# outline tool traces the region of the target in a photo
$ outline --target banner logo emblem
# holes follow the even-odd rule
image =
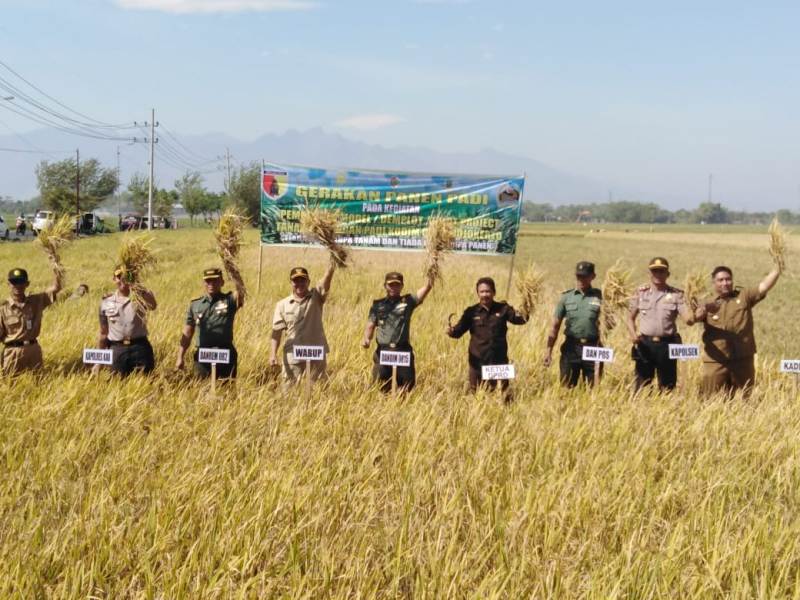
[[[289,187],[288,176],[288,172],[276,170],[264,170],[262,176],[262,185],[263,193],[272,200],[277,200],[286,194]]]

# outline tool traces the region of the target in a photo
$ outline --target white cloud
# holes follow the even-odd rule
[[[263,12],[276,11],[295,11],[312,9],[318,6],[318,2],[307,0],[115,0],[116,4],[122,8],[132,10],[147,10],[178,14],[207,13]]]
[[[404,122],[404,118],[397,115],[387,114],[366,114],[349,117],[333,123],[335,127],[354,129],[364,131],[374,130]]]

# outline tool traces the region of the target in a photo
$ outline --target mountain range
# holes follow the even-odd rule
[[[243,141],[222,133],[176,135],[163,130],[156,130],[155,178],[160,187],[172,187],[173,182],[190,167],[202,172],[210,189],[223,189],[226,148],[230,151],[232,166],[253,161],[335,168],[344,167],[385,170],[513,175],[526,174],[525,201],[556,204],[603,202],[608,199],[609,184],[559,170],[533,159],[509,154],[488,147],[477,152],[445,153],[422,147],[387,147],[356,141],[320,128],[304,131],[289,130],[280,134],[264,134],[252,141]],[[119,146],[121,178],[124,186],[134,172],[147,173],[148,145],[142,142],[132,144],[87,138],[78,138],[55,129],[40,129],[23,135],[0,135],[0,148],[25,149],[33,152],[0,152],[0,197],[10,196],[16,199],[27,199],[37,194],[35,168],[40,160],[52,161],[74,158],[76,147],[80,150],[81,160],[97,157],[105,166],[114,167]],[[644,200],[646,195],[614,184],[613,188],[619,198]]]

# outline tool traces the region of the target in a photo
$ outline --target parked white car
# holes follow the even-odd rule
[[[40,231],[49,225],[53,224],[54,220],[54,213],[50,211],[38,210],[35,215],[32,226],[33,233],[37,236]]]
[[[0,217],[0,239],[5,239],[6,241],[9,237],[9,232],[8,227],[1,215]]]

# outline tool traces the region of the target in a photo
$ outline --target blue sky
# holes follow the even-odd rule
[[[386,145],[418,145],[444,151],[473,151],[486,146],[533,158],[564,171],[669,196],[705,199],[708,173],[714,173],[714,198],[733,206],[755,209],[764,204],[800,209],[800,38],[797,34],[800,12],[798,3],[706,2],[509,2],[482,0],[307,1],[287,0],[31,0],[0,2],[0,58],[61,101],[94,117],[113,122],[148,119],[151,105],[172,131],[186,134],[219,131],[250,140],[264,133],[320,126],[358,140]],[[19,133],[37,127],[2,111],[1,119]]]

